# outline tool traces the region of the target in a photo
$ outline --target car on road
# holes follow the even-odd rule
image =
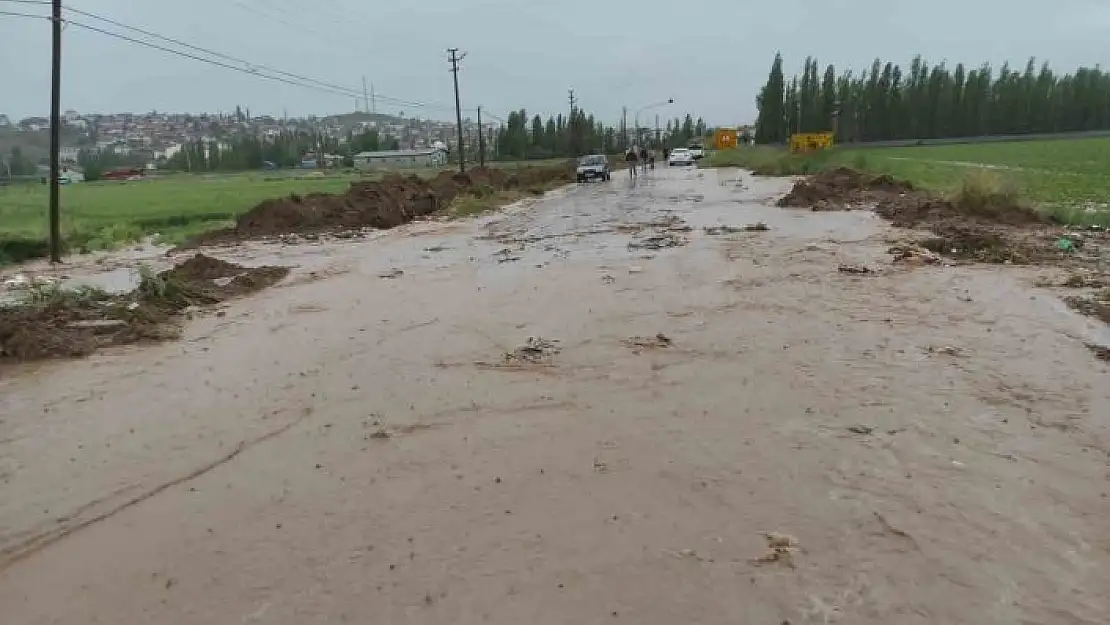
[[[668,166],[690,166],[695,164],[695,159],[690,150],[683,148],[676,148],[671,150],[668,157]]]
[[[688,149],[692,156],[693,160],[699,160],[704,157],[704,147],[699,144],[691,144]]]
[[[611,170],[609,162],[606,156],[594,154],[581,157],[578,162],[576,170],[576,180],[581,183],[595,179],[606,181],[611,180]]]

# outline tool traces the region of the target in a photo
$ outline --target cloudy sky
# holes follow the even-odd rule
[[[453,96],[445,49],[456,46],[467,52],[460,78],[464,107],[482,106],[501,116],[515,107],[545,114],[567,109],[567,89],[573,86],[583,108],[614,122],[625,105],[630,111],[671,97],[676,101],[664,114],[695,113],[713,124],[745,122],[755,117],[754,98],[778,49],[792,71],[809,53],[840,68],[866,68],[876,56],[906,64],[917,53],[933,61],[1024,65],[1029,55],[1051,61],[1054,69],[1070,71],[1081,65],[1110,65],[1110,3],[1105,0],[914,0],[681,0],[561,0],[554,2],[526,0],[68,0],[66,5],[230,56],[360,92],[364,75],[379,94],[427,105],[422,107],[378,101],[378,111],[450,119]],[[282,84],[156,51],[69,24],[65,32],[63,106],[83,112],[232,110],[238,103],[257,113],[300,115],[350,111],[355,107],[355,97]],[[49,22],[0,15],[0,112],[18,117],[49,112]],[[0,11],[46,13],[46,6],[0,0]],[[125,34],[123,29],[85,16],[69,15],[71,20]]]

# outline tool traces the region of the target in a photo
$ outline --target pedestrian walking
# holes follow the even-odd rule
[[[648,163],[648,159],[649,155],[646,147],[641,147],[639,153],[640,165],[644,173],[648,172],[647,171]]]
[[[630,178],[635,179],[637,175],[637,167],[638,155],[634,146],[629,148],[625,156],[626,163],[630,172]]]

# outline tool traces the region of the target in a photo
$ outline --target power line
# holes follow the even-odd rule
[[[50,20],[50,17],[45,15],[6,11],[0,11],[0,15],[18,17],[40,19]]]
[[[337,90],[346,94],[357,93],[353,89],[303,76],[261,64],[256,64],[246,60],[169,37],[137,27],[128,25],[112,19],[93,13],[67,7],[67,11],[103,22],[177,45],[184,48],[200,52],[214,57],[241,64],[246,65],[248,70],[255,68],[297,80],[318,85],[325,88]]]
[[[261,73],[256,69],[245,68],[189,53],[114,32],[84,23],[71,20],[65,20],[68,24],[124,41],[216,66],[252,75],[261,78],[296,86],[310,88],[346,97],[359,97],[356,91],[340,87],[334,88],[314,87],[310,84],[272,75]]]
[[[259,73],[260,70],[285,77],[301,83],[310,83],[336,94],[351,97],[359,97],[359,91],[355,89],[282,70],[192,44],[145,29],[129,25],[98,14],[77,9],[67,8],[69,12],[87,17],[210,56],[246,66],[245,68],[233,67],[161,46],[69,20],[74,25],[159,50],[261,77],[298,86],[308,86]],[[395,105],[449,111],[453,110],[452,106],[411,100],[376,93],[375,98]],[[43,0],[19,0],[23,2],[37,2]],[[250,6],[240,5],[250,10]],[[290,23],[290,27],[298,27]]]

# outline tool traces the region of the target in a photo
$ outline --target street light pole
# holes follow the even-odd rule
[[[640,114],[649,110],[675,103],[673,98],[668,98],[667,100],[644,106],[637,110],[634,116],[634,120],[636,131],[636,141],[640,143],[641,131],[639,119]]]

